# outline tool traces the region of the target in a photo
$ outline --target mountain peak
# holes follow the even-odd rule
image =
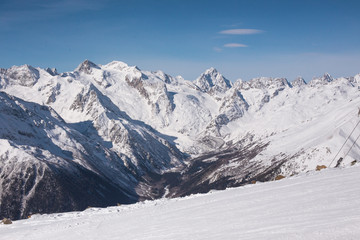
[[[325,73],[322,78],[324,81],[329,82],[333,81],[333,77],[328,73]]]
[[[218,73],[217,69],[213,67],[211,67],[205,71],[204,74],[214,74]]]
[[[310,85],[313,86],[321,84],[319,85],[325,85],[333,81],[334,80],[332,76],[328,73],[326,73],[321,77],[315,77],[311,80]]]
[[[38,71],[38,70],[30,65],[26,64],[19,66],[13,66],[9,69],[15,69],[19,71],[32,71],[30,72]]]
[[[208,69],[197,78],[194,82],[203,92],[207,92],[211,90],[212,89],[216,89],[217,91],[224,92],[227,90],[232,87],[231,82],[227,79],[214,68],[212,67]]]
[[[12,79],[12,82],[16,83],[22,86],[32,86],[36,83],[40,76],[39,71],[35,68],[29,65],[25,64],[26,65],[18,66],[14,66],[7,70],[6,73],[8,77],[8,78]]]
[[[79,65],[75,70],[75,71],[82,72],[88,74],[90,74],[91,73],[93,68],[98,69],[100,69],[100,67],[94,63],[86,59],[86,60]]]
[[[105,67],[109,67],[115,69],[122,70],[129,67],[127,63],[120,61],[113,61],[109,63],[104,66]]]
[[[58,75],[57,69],[55,68],[49,68],[49,67],[44,70],[49,73],[49,74],[53,76]]]
[[[250,87],[260,89],[280,88],[290,87],[290,85],[286,78],[280,78],[264,77],[260,77],[258,78],[254,78],[249,81],[249,83]]]
[[[304,79],[304,78],[300,76],[298,77],[293,81],[291,82],[291,86],[294,87],[299,87],[307,84]]]

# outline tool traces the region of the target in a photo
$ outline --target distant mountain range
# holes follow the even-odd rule
[[[98,65],[86,60],[72,72],[59,73],[54,69],[35,68],[27,65],[0,70],[0,217],[24,218],[33,213],[44,213],[85,209],[89,206],[107,206],[119,203],[132,203],[146,199],[181,196],[246,184],[251,182],[272,180],[279,174],[287,176],[313,170],[318,165],[328,165],[336,158],[343,157],[343,166],[360,159],[360,147],[355,141],[360,132],[357,128],[349,140],[345,141],[358,122],[358,108],[360,104],[360,75],[333,79],[328,73],[307,83],[300,77],[291,82],[284,78],[261,77],[246,81],[231,82],[213,68],[208,69],[194,81],[188,81],[179,76],[173,77],[161,71],[151,72],[117,61],[104,65]]]

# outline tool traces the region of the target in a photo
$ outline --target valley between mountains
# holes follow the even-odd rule
[[[342,166],[350,165],[354,160],[360,160],[360,147],[356,141],[360,134],[358,110],[360,103],[360,76],[333,78],[329,73],[307,82],[300,77],[291,82],[284,78],[259,77],[246,82],[241,79],[231,82],[213,68],[208,69],[194,81],[184,80],[181,76],[173,77],[161,71],[149,72],[116,60],[103,66],[86,60],[71,72],[59,73],[54,69],[43,69],[25,65],[0,70],[0,218],[7,217],[14,219],[25,218],[32,214],[83,210],[89,206],[101,207],[132,203],[148,199],[169,198],[208,192],[213,189],[222,189],[248,184],[255,181],[270,181],[280,174],[286,177],[313,170],[319,165],[334,167],[338,158],[343,157]]]

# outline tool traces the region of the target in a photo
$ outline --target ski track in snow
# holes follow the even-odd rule
[[[320,172],[312,172],[274,182],[261,183],[220,191],[213,191],[207,194],[190,196],[171,200],[163,199],[116,207],[102,208],[90,208],[82,212],[59,213],[44,215],[33,215],[30,219],[16,221],[11,225],[0,225],[0,233],[1,239],[45,239],[149,239],[256,239],[322,239],[326,240],[345,239],[360,239],[360,164],[355,166],[342,169],[326,169]]]

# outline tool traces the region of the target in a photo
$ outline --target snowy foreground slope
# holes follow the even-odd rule
[[[326,169],[320,172],[312,172],[274,182],[259,183],[242,187],[213,192],[206,194],[173,199],[163,199],[116,207],[102,208],[91,208],[81,212],[60,213],[45,215],[33,215],[30,219],[16,221],[11,225],[0,225],[0,234],[3,239],[45,239],[157,239],[277,239],[322,239],[326,240],[345,239],[360,239],[360,165],[342,169]]]

